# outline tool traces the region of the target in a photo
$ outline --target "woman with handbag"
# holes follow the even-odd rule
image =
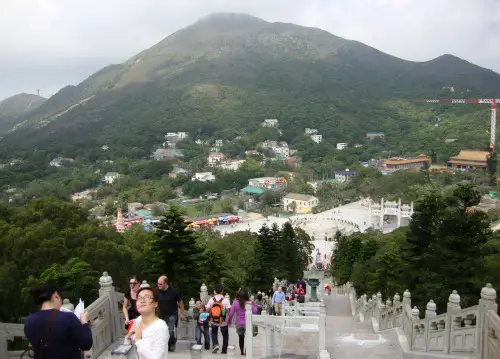
[[[228,319],[228,326],[231,326],[233,316],[236,316],[235,325],[236,323],[236,329],[239,339],[239,344],[241,355],[245,355],[244,347],[245,341],[246,324],[245,315],[245,304],[250,300],[248,292],[246,289],[243,288],[238,291],[237,300],[234,301],[231,308]],[[257,314],[257,307],[255,302],[251,302],[252,304],[252,314]]]

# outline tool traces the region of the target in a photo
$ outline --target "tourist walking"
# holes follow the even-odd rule
[[[210,349],[210,335],[209,320],[210,314],[206,311],[206,307],[202,304],[200,300],[197,300],[195,306],[193,310],[193,317],[196,323],[195,330],[195,339],[198,345],[201,345],[202,335],[204,338],[204,346],[206,350]]]
[[[60,289],[55,286],[48,284],[31,291],[31,295],[34,297],[36,305],[40,307],[39,311],[29,315],[24,324],[24,331],[27,338],[31,344],[34,350],[35,358],[54,359],[81,359],[84,351],[91,349],[93,344],[92,334],[88,324],[88,312],[81,313],[79,320],[73,313],[60,311],[63,302]]]
[[[272,299],[272,306],[274,309],[274,315],[281,316],[282,314],[283,308],[285,304],[285,295],[282,290],[282,286],[279,286],[277,290],[277,291],[274,292]]]
[[[218,341],[218,332],[220,327],[223,342],[221,354],[227,354],[227,350],[229,339],[227,320],[227,316],[231,308],[231,304],[228,299],[224,297],[222,284],[217,284],[215,287],[215,294],[208,302],[206,306],[207,311],[210,313],[210,319],[212,342],[212,352],[217,353],[220,349]]]
[[[140,283],[135,275],[129,279],[129,290],[125,293],[124,298],[122,309],[123,314],[125,319],[125,328],[129,330],[129,325],[132,320],[136,318],[140,315],[137,311],[136,304],[137,293],[140,288]]]
[[[158,288],[157,295],[159,303],[160,318],[166,322],[169,330],[169,346],[168,350],[172,352],[176,350],[175,349],[177,338],[175,334],[176,328],[178,324],[179,316],[181,320],[184,320],[184,305],[178,291],[172,287],[168,285],[168,279],[166,275],[163,275],[158,278],[157,284]]]
[[[236,329],[239,339],[239,344],[241,355],[245,355],[244,347],[245,339],[246,326],[245,311],[245,305],[249,300],[249,295],[246,289],[243,288],[239,290],[237,298],[233,303],[229,314],[228,321],[228,325],[231,325],[233,317],[235,315],[235,321]],[[252,313],[255,314],[259,311],[258,310],[256,303],[252,301]]]
[[[153,288],[141,288],[137,294],[137,308],[140,316],[134,320],[134,324],[124,340],[128,344],[134,344],[138,359],[167,359],[168,355],[169,341],[169,329],[165,321],[161,319],[156,315],[156,311],[159,305],[157,293]]]

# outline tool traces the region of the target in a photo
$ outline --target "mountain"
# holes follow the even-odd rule
[[[9,129],[16,124],[16,119],[23,115],[27,114],[40,106],[47,100],[40,96],[32,94],[21,93],[14,96],[8,98],[0,102],[0,133],[4,132]]]
[[[214,14],[170,35],[162,41],[121,64],[107,66],[78,85],[65,87],[33,111],[18,118],[19,124],[15,130],[0,140],[0,156],[7,157],[14,153],[28,157],[34,147],[42,151],[62,153],[66,156],[95,158],[100,156],[102,144],[111,146],[106,155],[139,157],[148,155],[161,142],[166,131],[188,131],[199,137],[207,138],[214,135],[230,138],[237,132],[256,129],[264,118],[278,118],[286,139],[292,139],[303,131],[304,127],[316,127],[331,143],[363,141],[366,131],[381,130],[394,135],[388,138],[417,135],[415,131],[430,130],[430,122],[420,122],[417,129],[412,123],[435,118],[436,107],[416,107],[411,100],[424,97],[491,97],[500,92],[500,75],[451,55],[445,55],[426,62],[413,62],[400,59],[358,42],[341,38],[322,30],[285,23],[272,23],[244,14]],[[448,106],[452,113],[470,113],[473,109]],[[477,136],[483,136],[483,127],[479,126]]]

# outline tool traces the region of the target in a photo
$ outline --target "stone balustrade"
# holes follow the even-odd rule
[[[427,303],[424,318],[420,318],[420,310],[415,306],[411,307],[411,295],[408,290],[404,291],[402,300],[398,293],[384,301],[380,292],[373,294],[369,299],[365,293],[358,298],[352,284],[348,283],[334,288],[337,295],[345,295],[349,296],[353,316],[360,321],[371,320],[375,331],[381,331],[396,328],[404,333],[407,339],[409,350],[415,352],[424,352],[455,355],[460,356],[473,356],[484,359],[500,358],[500,318],[497,313],[496,292],[489,283],[481,291],[478,305],[462,309],[460,305],[460,295],[454,290],[449,297],[446,313],[438,314],[436,310],[436,305],[432,299]]]

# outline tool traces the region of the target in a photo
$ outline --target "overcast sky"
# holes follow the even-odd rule
[[[77,84],[96,71],[109,64],[122,62],[174,32],[213,12],[239,12],[252,14],[268,21],[288,22],[321,28],[339,36],[360,41],[390,54],[409,60],[426,61],[445,53],[450,53],[500,73],[500,0],[248,0],[6,0],[0,0],[0,99],[22,92],[36,93],[39,88],[42,95],[49,96],[68,84]]]

